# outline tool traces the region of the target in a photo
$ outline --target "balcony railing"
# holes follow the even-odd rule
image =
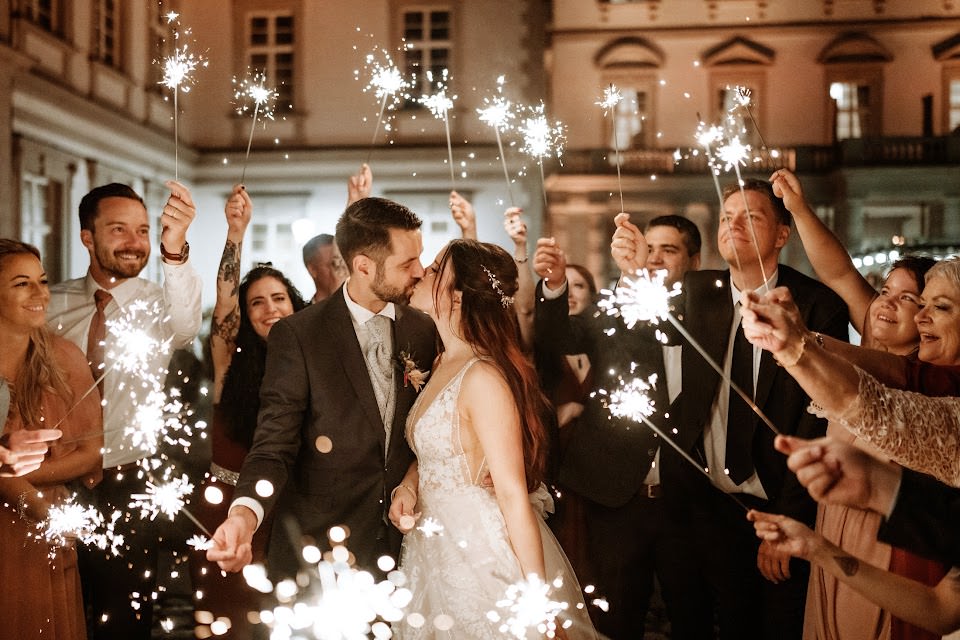
[[[870,167],[960,165],[960,136],[849,139],[832,146],[803,146],[765,149],[754,151],[742,171],[752,173],[765,173],[784,166],[800,173],[825,173],[841,167]],[[707,171],[707,159],[702,149],[630,149],[617,153],[608,149],[565,150],[563,157],[563,165],[555,171],[561,174],[606,174],[617,173],[616,162],[619,157],[621,173],[637,175],[654,174],[701,175]]]

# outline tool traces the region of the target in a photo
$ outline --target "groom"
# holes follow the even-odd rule
[[[253,445],[243,465],[228,517],[215,532],[207,557],[228,571],[238,571],[251,562],[251,538],[268,512],[277,513],[266,560],[272,576],[292,576],[297,570],[303,539],[295,539],[294,530],[323,550],[331,548],[327,533],[332,526],[344,526],[349,536],[345,544],[354,555],[357,567],[375,571],[379,555],[398,556],[402,536],[386,519],[391,490],[400,483],[414,457],[404,438],[405,420],[417,392],[399,365],[400,356],[413,359],[420,370],[428,370],[435,354],[435,329],[429,317],[406,306],[414,286],[423,277],[421,220],[408,208],[389,200],[371,197],[350,204],[336,226],[336,240],[351,276],[331,297],[277,323],[270,331],[265,376],[260,390],[261,407]]]

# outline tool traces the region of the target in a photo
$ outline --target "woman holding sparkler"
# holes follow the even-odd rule
[[[804,198],[800,181],[789,171],[781,168],[771,176],[775,194],[781,198],[792,215],[811,262],[820,279],[841,296],[849,309],[850,321],[863,338],[864,346],[899,355],[917,356],[921,342],[920,330],[915,319],[920,307],[925,275],[936,262],[930,257],[906,256],[893,263],[879,292],[858,272],[845,248],[813,211]],[[814,565],[808,595],[805,625],[805,637],[861,638],[865,629],[876,629],[874,637],[897,639],[930,636],[890,616],[874,603],[821,567]],[[905,551],[876,541],[881,519],[875,512],[839,505],[819,505],[815,531],[860,558],[904,576],[937,581],[943,574],[942,566]],[[827,434],[870,451],[877,451],[835,422],[828,424]],[[954,364],[949,358],[941,364]]]
[[[68,500],[67,482],[78,480],[98,481],[100,476],[102,436],[99,397],[87,359],[73,344],[48,332],[44,319],[50,296],[46,277],[37,248],[15,240],[0,238],[0,372],[11,389],[11,402],[4,429],[4,435],[48,425],[63,430],[64,441],[53,445],[48,458],[34,471],[21,477],[0,479],[0,545],[8,552],[0,564],[0,607],[4,637],[70,640],[87,638],[76,553],[72,538],[51,537],[37,524],[47,520],[49,509]]]
[[[562,586],[555,586],[549,599],[567,603],[555,622],[569,621],[566,637],[597,637],[585,612],[576,579],[558,545],[532,503],[529,491],[540,505],[550,499],[542,484],[546,455],[546,436],[541,417],[549,410],[533,369],[522,353],[512,302],[517,290],[517,265],[506,251],[495,245],[467,240],[454,240],[442,250],[415,288],[410,304],[428,313],[435,321],[443,346],[427,383],[407,420],[407,438],[418,459],[394,493],[389,518],[406,533],[401,561],[414,597],[395,633],[401,638],[491,638],[518,621],[504,608],[497,622],[487,615],[504,599],[514,599],[540,581],[562,578]],[[543,611],[541,621],[549,625],[558,611]],[[496,491],[481,481],[489,474]],[[527,634],[538,635],[534,624]]]
[[[266,340],[271,328],[278,320],[304,308],[305,302],[293,284],[279,271],[268,265],[257,265],[240,281],[242,239],[252,216],[253,204],[243,185],[236,185],[225,206],[228,233],[217,277],[217,297],[213,315],[210,342],[214,373],[211,469],[204,487],[204,497],[198,516],[211,531],[226,518],[241,465],[252,442],[259,406],[258,390],[264,373],[266,354]],[[224,617],[230,618],[230,638],[251,638],[254,631],[245,614],[260,609],[257,594],[247,586],[241,574],[229,573],[224,577],[215,563],[207,562],[202,553],[191,558],[196,609],[212,613],[206,625]],[[261,526],[254,538],[254,557],[262,560],[270,526]]]

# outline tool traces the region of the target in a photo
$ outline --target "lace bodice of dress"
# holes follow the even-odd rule
[[[930,475],[947,484],[960,487],[960,399],[932,397],[913,392],[887,388],[869,374],[858,368],[859,389],[856,401],[839,416],[826,415],[843,424],[855,435],[876,447],[899,464]]]
[[[441,490],[447,492],[460,488],[476,486],[485,469],[486,462],[482,461],[475,473],[471,473],[469,462],[463,451],[457,400],[464,375],[479,358],[474,358],[467,362],[464,366],[445,386],[421,414],[420,405],[424,394],[420,395],[410,412],[406,432],[407,439],[418,460],[420,497],[428,502],[431,494]]]

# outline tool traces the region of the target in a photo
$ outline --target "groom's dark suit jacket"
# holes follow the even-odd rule
[[[385,434],[379,408],[341,287],[329,298],[276,323],[269,334],[266,370],[261,389],[261,409],[252,447],[244,462],[235,495],[257,499],[268,513],[273,509],[276,517],[268,552],[268,565],[272,572],[288,574],[296,570],[301,543],[292,544],[288,520],[322,549],[329,549],[328,528],[343,524],[350,534],[346,544],[362,568],[375,569],[377,556],[387,553],[397,556],[402,536],[386,519],[391,489],[400,483],[414,457],[404,438],[405,419],[417,394],[411,384],[405,385],[398,355],[402,351],[414,358],[420,370],[427,371],[432,364],[436,347],[434,323],[424,313],[396,304],[396,320],[393,324],[393,345],[396,368],[396,406],[389,447],[385,455]],[[269,480],[275,491],[268,497],[259,497],[254,487],[259,480]]]
[[[691,335],[718,364],[722,364],[727,350],[734,310],[730,287],[730,272],[726,271],[688,272],[685,277],[680,305],[683,325]],[[809,398],[788,372],[777,364],[769,352],[764,351],[761,357],[755,396],[756,403],[781,433],[807,438],[819,437],[825,434],[826,422],[807,412]],[[684,343],[682,353],[682,394],[675,403],[674,413],[679,431],[676,441],[696,459],[702,458],[702,437],[718,392],[720,376],[694,348]],[[786,466],[786,457],[773,448],[774,433],[753,415],[752,456],[755,468],[770,501],[764,508],[812,524],[816,505]],[[787,266],[780,264],[777,285],[789,288],[807,328],[846,341],[848,317],[847,308],[840,298],[825,286]],[[661,471],[665,497],[671,502],[687,504],[705,493],[713,497],[716,491],[699,472],[672,451],[663,455]]]

